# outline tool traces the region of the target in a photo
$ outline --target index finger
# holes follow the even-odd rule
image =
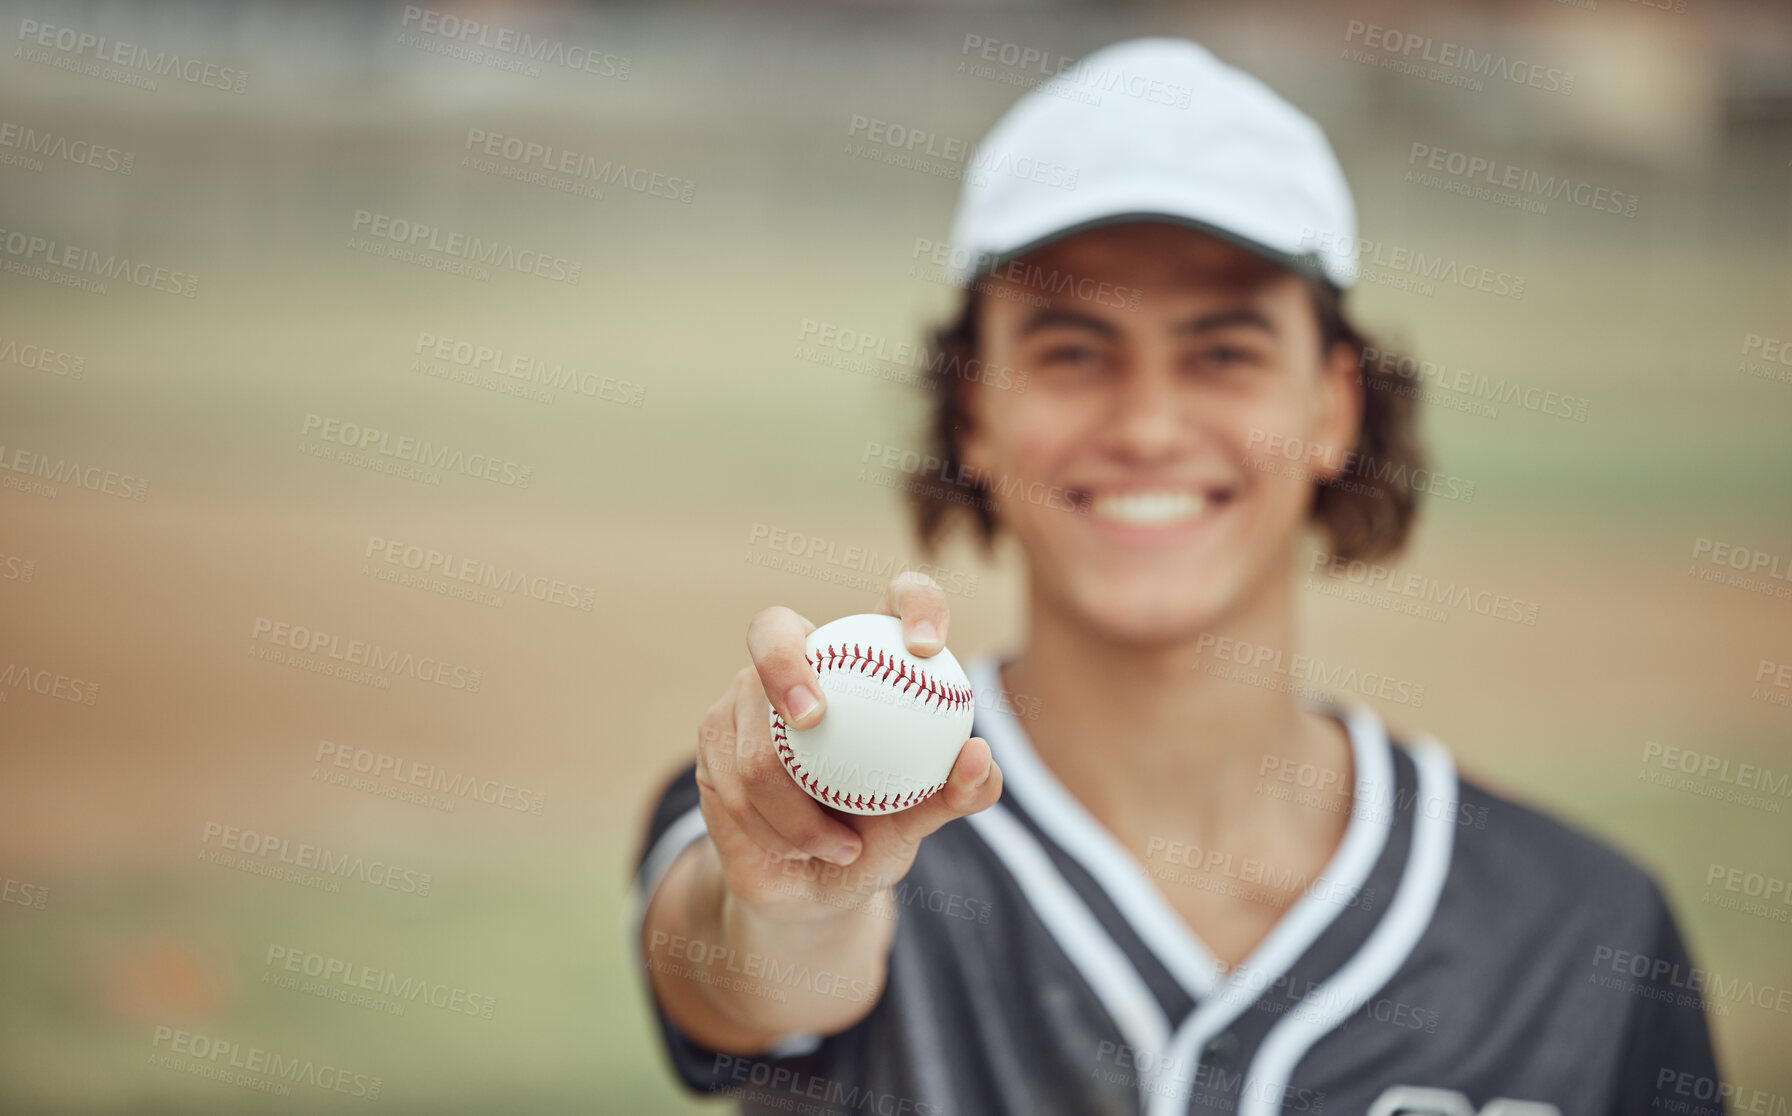
[[[943,591],[933,579],[917,571],[909,570],[900,574],[889,583],[875,611],[902,619],[906,647],[911,653],[919,657],[931,657],[944,647],[949,618],[949,612]]]
[[[792,610],[781,606],[764,609],[754,616],[747,633],[747,645],[766,696],[791,728],[809,728],[819,721],[825,709],[825,700],[816,673],[807,660],[806,639],[816,626]]]

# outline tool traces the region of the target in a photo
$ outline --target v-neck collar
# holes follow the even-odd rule
[[[1234,1017],[1284,975],[1345,909],[1334,897],[1360,890],[1385,848],[1394,814],[1382,806],[1394,800],[1394,774],[1390,741],[1377,713],[1356,700],[1302,698],[1304,707],[1339,718],[1348,730],[1354,762],[1353,806],[1344,835],[1320,877],[1329,883],[1330,899],[1307,891],[1288,909],[1242,963],[1225,974],[1212,951],[1186,924],[1132,853],[1070,792],[1040,758],[1004,701],[999,659],[975,659],[967,672],[979,697],[977,723],[1004,775],[1004,796],[1012,798],[1060,850],[1084,868],[1162,966],[1197,1003],[1192,1021],[1210,1015]]]

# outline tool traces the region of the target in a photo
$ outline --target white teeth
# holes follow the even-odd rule
[[[1141,526],[1158,526],[1184,522],[1198,517],[1206,508],[1208,501],[1204,493],[1181,489],[1104,494],[1095,497],[1090,507],[1091,514],[1128,525]]]

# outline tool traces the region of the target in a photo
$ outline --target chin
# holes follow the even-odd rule
[[[1188,642],[1223,622],[1237,596],[1231,587],[1232,579],[1192,571],[1179,577],[1164,576],[1096,577],[1081,583],[1073,592],[1073,605],[1094,627],[1108,634],[1114,641],[1145,646],[1168,646]]]

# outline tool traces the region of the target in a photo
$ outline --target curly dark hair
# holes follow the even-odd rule
[[[1329,481],[1317,481],[1307,519],[1327,537],[1331,557],[1340,560],[1371,560],[1396,554],[1405,546],[1416,516],[1420,488],[1414,476],[1426,470],[1426,457],[1418,435],[1417,404],[1421,396],[1411,372],[1417,365],[1382,348],[1352,323],[1343,307],[1344,293],[1323,278],[1304,276],[1320,327],[1322,354],[1340,340],[1356,349],[1364,400],[1362,422],[1348,469]],[[991,551],[1000,526],[987,489],[962,462],[958,434],[970,421],[963,390],[984,367],[978,356],[981,284],[965,289],[957,315],[931,332],[922,381],[931,405],[922,451],[943,465],[928,472],[927,483],[906,485],[906,498],[923,551],[934,556],[951,523],[968,517],[985,554]]]

